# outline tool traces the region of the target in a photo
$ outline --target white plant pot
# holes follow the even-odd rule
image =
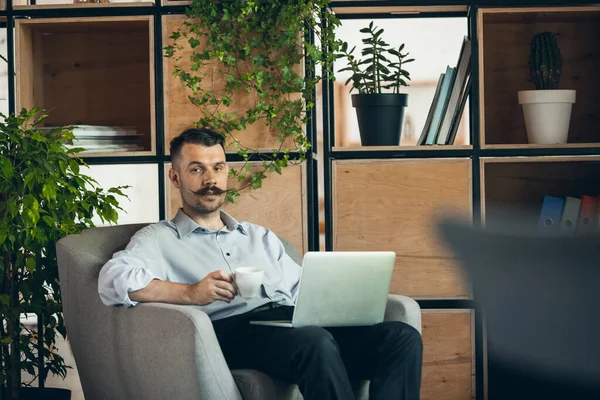
[[[525,90],[518,92],[518,99],[523,109],[524,117],[527,133],[529,143],[536,144],[562,144],[567,143],[568,134],[569,130],[572,105],[576,100],[576,90]]]

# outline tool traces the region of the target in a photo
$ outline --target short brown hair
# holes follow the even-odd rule
[[[225,150],[224,142],[225,140],[224,136],[212,129],[207,127],[200,128],[189,128],[185,130],[178,136],[171,140],[170,145],[170,154],[172,162],[179,157],[182,148],[184,144],[199,144],[207,147],[211,147],[215,145],[220,145]]]

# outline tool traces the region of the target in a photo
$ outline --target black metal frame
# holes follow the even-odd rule
[[[318,174],[317,157],[323,157],[325,214],[325,251],[333,250],[332,160],[347,159],[376,158],[382,159],[463,157],[472,159],[473,211],[474,224],[480,224],[480,157],[499,156],[584,155],[600,153],[600,142],[597,147],[558,149],[549,148],[523,149],[481,149],[479,138],[479,117],[478,113],[479,91],[477,32],[477,8],[486,7],[566,6],[595,4],[595,0],[574,0],[565,4],[564,0],[471,0],[467,1],[445,0],[410,1],[406,0],[384,1],[334,1],[328,7],[416,6],[425,8],[429,6],[468,6],[468,12],[426,12],[414,15],[366,14],[340,15],[340,19],[369,18],[467,17],[468,31],[472,41],[472,84],[470,92],[470,124],[472,149],[436,149],[404,151],[400,149],[372,151],[331,151],[335,140],[333,85],[324,71],[322,84],[323,102],[323,154],[317,155],[317,127],[316,108],[310,110],[307,134],[313,147],[307,155],[306,165],[308,246],[309,250],[319,250],[319,235]],[[159,217],[164,220],[166,213],[165,197],[166,193],[165,164],[171,161],[165,150],[164,113],[163,60],[157,55],[162,54],[162,15],[185,14],[185,6],[165,6],[158,0],[152,5],[137,7],[118,6],[97,8],[93,7],[70,8],[14,9],[12,0],[7,0],[6,10],[0,10],[0,17],[6,17],[6,22],[0,24],[7,29],[8,86],[9,113],[14,113],[16,108],[14,23],[16,18],[40,18],[149,15],[154,17],[154,53],[156,154],[148,156],[123,156],[83,157],[84,161],[90,165],[121,164],[156,164],[158,169]],[[448,299],[418,300],[422,309],[474,309],[475,321],[476,399],[484,399],[483,316],[472,300]],[[241,161],[237,154],[227,154],[228,161]],[[309,42],[315,42],[312,31],[306,38]],[[307,65],[307,71],[312,71],[312,66]]]

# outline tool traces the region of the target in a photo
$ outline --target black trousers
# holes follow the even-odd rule
[[[354,398],[350,380],[370,379],[370,399],[383,400],[393,399],[402,400],[416,400],[420,398],[422,359],[422,343],[420,334],[413,327],[401,322],[386,321],[372,326],[332,328],[308,327],[290,328],[250,325],[248,320],[265,319],[292,319],[293,307],[282,306],[213,321],[216,335],[230,369],[256,369],[282,381],[297,384],[305,400],[320,399],[324,400],[331,399],[348,400]]]

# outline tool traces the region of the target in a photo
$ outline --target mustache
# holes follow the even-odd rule
[[[227,193],[227,190],[225,190],[221,189],[216,186],[206,186],[201,189],[196,191],[191,191],[195,194],[200,195],[204,195],[213,194],[218,195],[222,194]]]

